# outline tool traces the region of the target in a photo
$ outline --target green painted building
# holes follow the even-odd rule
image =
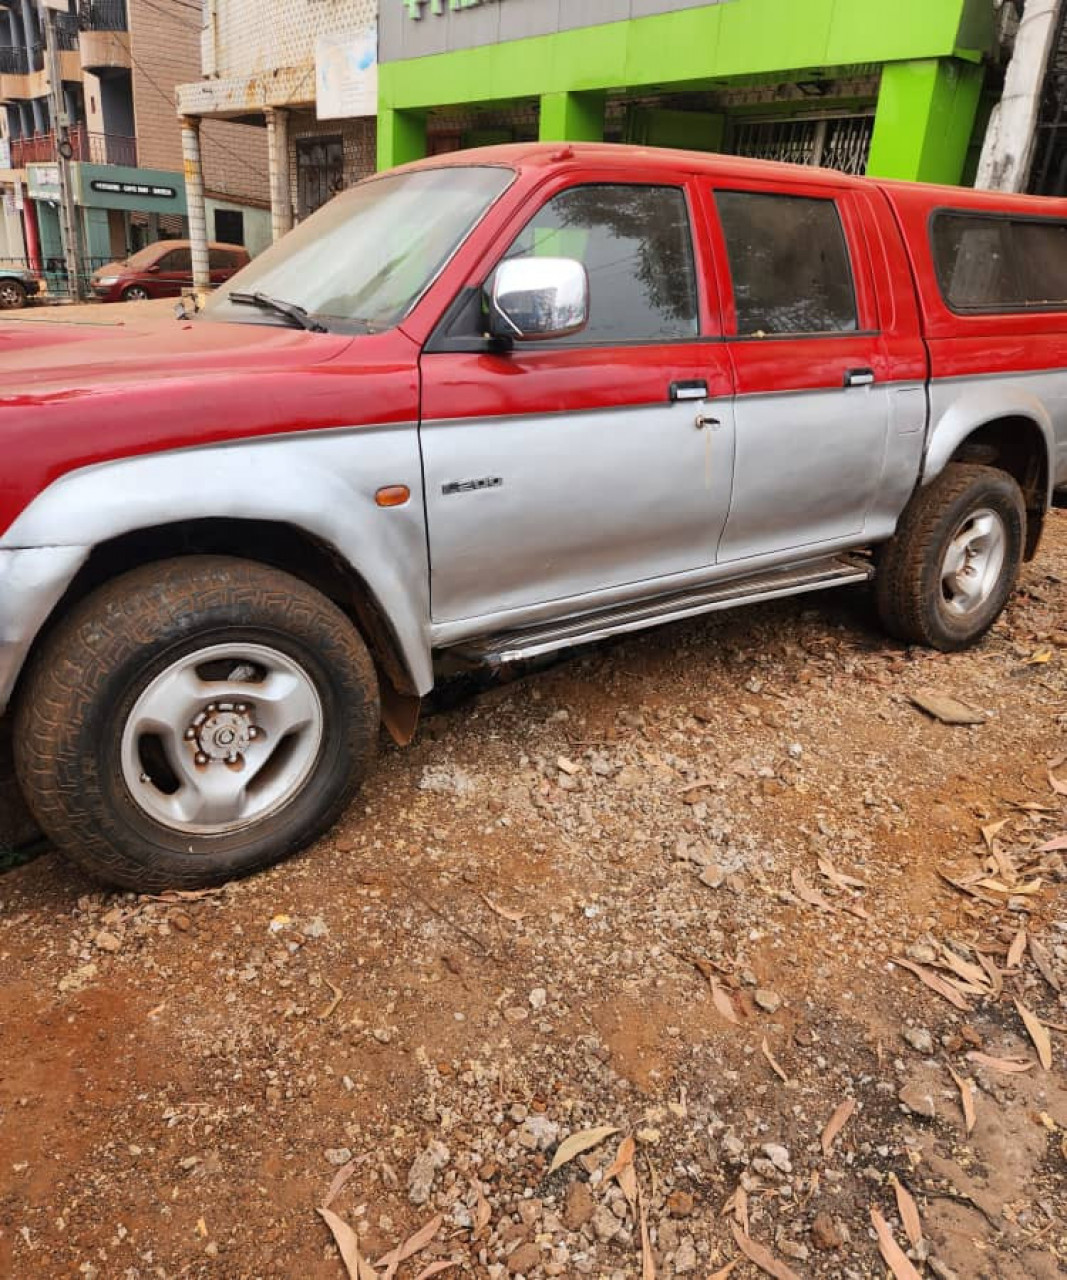
[[[817,164],[857,173],[954,184],[969,179],[988,105],[983,95],[988,57],[995,47],[993,0],[380,0],[378,162],[382,168],[439,152],[493,142],[606,140],[682,147]]]

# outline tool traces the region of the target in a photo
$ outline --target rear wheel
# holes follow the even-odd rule
[[[149,299],[150,295],[148,291],[144,286],[138,285],[132,285],[123,290],[122,297],[124,301],[144,301]]]
[[[886,629],[896,637],[946,651],[960,650],[977,642],[993,624],[1010,598],[1021,564],[1025,540],[1026,516],[1022,492],[1012,476],[995,468],[955,462],[912,500],[894,537],[882,551],[876,582],[878,609]]]
[[[36,660],[20,698],[15,728],[17,774],[30,807],[59,848],[103,880],[140,891],[212,885],[268,866],[309,843],[336,821],[372,765],[379,727],[378,685],[370,654],[346,616],[321,594],[286,573],[245,561],[219,557],[190,557],[137,569],[89,597],[60,625]]]
[[[26,288],[17,280],[6,279],[0,281],[0,310],[9,310],[20,309],[26,306],[28,294]]]

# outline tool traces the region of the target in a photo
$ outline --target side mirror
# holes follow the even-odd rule
[[[501,263],[494,274],[489,295],[489,325],[492,336],[520,341],[544,340],[570,335],[583,329],[588,322],[589,302],[589,282],[584,266],[573,259],[527,257],[508,260]]]

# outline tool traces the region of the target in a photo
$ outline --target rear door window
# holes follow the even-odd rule
[[[931,243],[940,290],[947,305],[956,312],[984,312],[1067,309],[1067,221],[1047,219],[1027,219],[963,212],[942,211],[932,221]]]
[[[191,259],[191,252],[189,248],[171,250],[163,255],[158,262],[159,269],[163,272],[169,273],[190,272],[192,268]]]
[[[833,199],[744,191],[717,191],[715,198],[731,270],[738,335],[759,336],[848,333],[858,331],[858,308],[849,251],[839,211]]]

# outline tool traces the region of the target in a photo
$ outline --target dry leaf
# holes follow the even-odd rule
[[[1003,983],[1000,971],[992,961],[982,953],[978,953],[980,962],[983,968],[988,976],[994,998],[999,998],[1003,991]]]
[[[581,766],[561,755],[557,759],[556,764],[558,769],[569,776],[574,776],[581,772]]]
[[[794,868],[791,878],[794,891],[801,900],[809,905],[831,913],[835,910],[833,906],[822,893],[808,885],[799,868]]]
[[[474,1184],[476,1192],[476,1202],[473,1223],[472,1239],[478,1240],[491,1222],[492,1210],[479,1185]]]
[[[970,1012],[970,1006],[957,989],[939,974],[903,958],[894,958],[894,963],[912,972],[926,985],[932,990],[941,995],[957,1008],[965,1012]]]
[[[840,873],[828,857],[820,856],[818,860],[818,866],[823,875],[836,886],[843,889],[854,888],[860,889],[868,887],[867,882],[851,876]]]
[[[723,1216],[732,1213],[743,1232],[747,1237],[750,1233],[750,1229],[748,1209],[748,1196],[743,1185],[739,1184],[732,1195],[723,1207]]]
[[[443,1215],[438,1215],[402,1244],[378,1260],[376,1266],[387,1268],[381,1280],[392,1280],[401,1263],[424,1249],[432,1242],[443,1222]]]
[[[320,1207],[317,1211],[326,1223],[331,1231],[350,1280],[379,1280],[378,1274],[361,1255],[356,1234],[348,1224],[331,1210]]]
[[[636,1203],[638,1195],[638,1188],[636,1168],[632,1164],[623,1168],[617,1176],[617,1181],[632,1212]]]
[[[1035,939],[1031,938],[1029,944],[1030,952],[1036,966],[1049,986],[1058,993],[1062,991],[1062,985],[1056,975],[1052,966],[1051,958],[1044,946]]]
[[[733,1002],[728,992],[714,976],[709,974],[709,979],[714,1007],[721,1016],[732,1024],[736,1025],[740,1022]]]
[[[1037,650],[1025,661],[1024,665],[1028,666],[1041,665],[1049,663],[1055,654],[1052,648],[1044,647]]]
[[[974,889],[971,884],[965,881],[955,879],[940,869],[936,873],[947,884],[961,893],[974,898],[988,905],[997,906],[1001,905],[998,901]]]
[[[796,1273],[777,1259],[769,1250],[752,1239],[740,1229],[736,1223],[731,1223],[731,1229],[738,1247],[746,1257],[767,1274],[778,1280],[800,1280]]]
[[[891,1174],[890,1181],[894,1188],[899,1215],[910,1243],[916,1249],[920,1248],[923,1237],[921,1221],[917,1206],[912,1196],[895,1175]]]
[[[781,1079],[783,1083],[788,1083],[789,1078],[786,1073],[774,1057],[770,1049],[766,1038],[764,1038],[761,1045],[762,1052],[775,1074]]]
[[[975,1088],[973,1082],[961,1076],[953,1069],[951,1065],[946,1063],[947,1068],[957,1086],[960,1094],[965,1123],[965,1131],[969,1135],[973,1129],[976,1122],[975,1098]]]
[[[727,1280],[738,1265],[738,1260],[736,1259],[728,1263],[717,1271],[709,1276],[707,1280]]]
[[[890,1268],[896,1280],[921,1280],[919,1274],[896,1242],[885,1220],[877,1208],[871,1207],[871,1219],[877,1233],[880,1251],[885,1261]]]
[[[982,826],[981,825],[980,830],[982,837],[985,842],[987,847],[992,850],[994,841],[999,832],[1012,820],[1009,818],[1005,818]]]
[[[443,1260],[432,1263],[428,1266],[415,1277],[415,1280],[430,1280],[430,1278],[458,1265],[458,1264],[452,1261]]]
[[[621,1142],[614,1161],[604,1175],[603,1181],[605,1185],[618,1176],[623,1169],[633,1164],[636,1147],[634,1136],[628,1135]]]
[[[1007,955],[1007,968],[1012,969],[1018,968],[1027,946],[1027,934],[1025,928],[1020,928],[1009,948]]]
[[[821,1142],[824,1156],[828,1156],[838,1135],[851,1118],[856,1109],[856,1100],[850,1098],[840,1104],[832,1115],[823,1132]]]
[[[1047,777],[1051,788],[1057,795],[1067,795],[1067,783],[1061,782],[1055,775],[1055,770],[1057,769],[1067,761],[1067,756],[1061,756],[1049,762],[1047,770]]]
[[[1067,849],[1067,834],[1055,838],[1038,847],[1036,852],[1040,854]]]
[[[964,960],[960,957],[950,948],[942,945],[943,966],[947,967],[967,984],[970,984],[977,994],[983,993],[987,983],[987,972],[979,966]]]
[[[646,1211],[643,1197],[638,1195],[640,1229],[642,1252],[642,1261],[641,1280],[656,1280],[656,1272],[653,1257]]]
[[[500,906],[491,900],[488,895],[483,893],[481,897],[493,912],[499,916],[513,923],[521,923],[525,918],[528,913],[518,911],[510,910]]]
[[[1012,1059],[991,1056],[979,1051],[971,1051],[966,1055],[968,1060],[992,1070],[1008,1074],[1022,1073],[1031,1070],[1036,1065],[1032,1060]]]
[[[581,1154],[597,1146],[619,1131],[615,1126],[602,1126],[572,1134],[560,1144],[548,1172],[552,1173]]]
[[[1014,1003],[1036,1048],[1040,1063],[1045,1070],[1051,1069],[1052,1061],[1051,1039],[1047,1029],[1036,1015],[1016,999]]]
[[[934,718],[948,725],[965,726],[984,724],[986,718],[983,713],[955,698],[931,687],[917,689],[910,697],[911,701],[922,710]]]
[[[322,1205],[323,1208],[329,1208],[357,1168],[357,1160],[352,1160],[346,1164],[335,1174]]]

